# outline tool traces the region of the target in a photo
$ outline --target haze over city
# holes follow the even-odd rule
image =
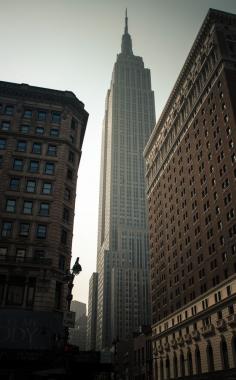
[[[236,4],[234,0],[223,1],[217,0],[181,0],[163,1],[159,0],[101,1],[59,0],[43,1],[0,1],[0,23],[2,54],[0,66],[1,80],[63,90],[71,90],[85,104],[85,108],[89,113],[89,119],[85,136],[81,161],[78,173],[77,198],[75,212],[72,265],[78,255],[83,269],[75,281],[74,290],[74,298],[87,303],[88,293],[88,284],[91,273],[96,270],[98,202],[101,138],[101,128],[104,112],[106,92],[110,84],[111,75],[116,56],[120,52],[121,38],[124,28],[125,7],[128,7],[129,31],[132,37],[134,54],[143,57],[145,66],[151,70],[152,88],[155,94],[156,112],[157,121],[209,7],[236,13]]]

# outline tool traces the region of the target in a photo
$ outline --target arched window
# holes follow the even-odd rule
[[[180,353],[180,374],[182,377],[185,376],[185,368],[184,355],[182,351]]]
[[[166,361],[165,366],[166,364],[166,379],[170,379],[170,362],[168,354],[167,353]]]
[[[221,341],[220,346],[222,361],[222,368],[224,369],[228,369],[229,367],[228,350],[226,342],[224,337],[222,335],[222,337]]]
[[[188,372],[189,377],[190,376],[193,375],[193,368],[192,359],[192,355],[190,350],[188,350],[187,355]]]
[[[178,375],[178,366],[176,353],[174,351],[173,360],[173,371],[174,377],[175,379]]]
[[[163,364],[163,360],[161,357],[160,362],[160,380],[163,380],[164,378],[164,373]]]
[[[196,374],[201,374],[202,372],[201,362],[201,358],[200,351],[198,346],[197,344],[195,350],[195,354],[196,370]]]
[[[212,346],[210,342],[208,342],[206,350],[208,366],[208,370],[209,372],[213,372],[215,370],[214,365],[214,358]]]

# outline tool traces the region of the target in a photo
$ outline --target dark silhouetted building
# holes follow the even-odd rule
[[[1,331],[0,348],[29,349],[48,349],[57,344],[62,336],[63,313],[67,308],[67,299],[68,287],[65,281],[65,274],[70,267],[77,175],[81,154],[81,150],[88,117],[83,105],[72,92],[55,90],[5,82],[0,82],[0,279],[0,327]]]

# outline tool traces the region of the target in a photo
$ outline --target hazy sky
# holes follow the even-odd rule
[[[98,202],[101,138],[101,127],[103,118],[106,92],[109,87],[113,65],[120,50],[121,38],[124,28],[124,20],[125,8],[128,7],[129,29],[133,43],[134,54],[143,57],[145,66],[151,69],[152,87],[155,93],[156,115],[158,119],[206,14],[210,7],[236,13],[236,0],[0,0],[0,34],[1,38],[0,67],[0,80],[21,83],[63,90],[72,90],[84,104],[89,116],[78,175],[77,194],[75,214],[72,265],[78,255],[83,269],[75,281],[74,299],[87,303],[89,278],[96,269]]]

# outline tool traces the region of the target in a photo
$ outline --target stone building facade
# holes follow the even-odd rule
[[[51,347],[62,332],[62,315],[67,306],[66,296],[69,290],[64,277],[70,267],[77,174],[88,115],[83,105],[71,91],[59,91],[20,84],[0,82],[0,249],[0,321],[1,331],[5,331],[0,340],[0,347],[41,348]],[[31,339],[27,335],[27,330],[32,330]]]
[[[236,15],[210,9],[193,45],[165,107],[145,149],[147,191],[149,210],[153,336],[153,348],[156,353],[155,362],[156,379],[174,378],[235,367],[235,284],[236,262],[236,195],[235,191],[236,171],[236,107]]]
[[[122,37],[121,52],[117,56],[112,75],[111,84],[107,93],[105,114],[103,126],[100,183],[97,259],[98,285],[96,347],[99,349],[111,346],[114,339],[124,340],[141,325],[150,323],[150,284],[147,206],[145,192],[145,182],[143,150],[155,124],[155,115],[154,94],[151,88],[150,70],[144,67],[143,59],[133,54],[131,37],[128,31],[128,19],[126,14],[125,23],[125,30]]]

